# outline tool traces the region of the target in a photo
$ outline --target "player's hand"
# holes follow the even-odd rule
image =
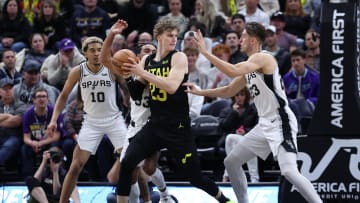
[[[136,75],[140,75],[144,70],[138,62],[138,61],[132,58],[128,58],[131,63],[123,63],[121,67],[122,70],[123,68],[123,70],[131,72]]]
[[[48,126],[47,125],[46,134],[51,137],[55,132],[57,128],[57,123],[55,122],[50,122]]]
[[[207,48],[206,47],[205,41],[201,32],[199,28],[197,31],[197,33],[194,37],[195,42],[197,45],[198,49],[200,53],[203,53],[207,52]]]
[[[121,34],[123,30],[127,28],[128,26],[127,22],[123,20],[119,19],[118,19],[116,23],[112,26],[110,30],[111,30],[112,33],[117,34]]]
[[[190,82],[186,82],[182,84],[182,86],[186,86],[188,88],[185,91],[185,92],[190,93],[197,95],[201,95],[201,89],[197,87],[196,86],[196,85]]]

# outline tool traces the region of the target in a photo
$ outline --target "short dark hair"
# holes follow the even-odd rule
[[[299,48],[297,49],[293,49],[295,50],[291,51],[290,55],[292,56],[290,57],[296,57],[301,56],[299,57],[305,58],[306,57],[306,53],[303,49]]]
[[[246,23],[245,28],[246,31],[249,36],[256,37],[261,44],[265,41],[266,35],[266,31],[264,26],[259,23],[255,22],[248,22],[250,23]]]
[[[32,95],[32,98],[35,99],[36,98],[36,94],[39,92],[46,92],[46,93],[48,97],[48,92],[44,87],[40,87],[36,89],[35,90]]]
[[[243,14],[237,13],[233,15],[232,14],[231,21],[232,24],[235,19],[240,19],[244,21],[242,22],[246,22],[245,17]]]

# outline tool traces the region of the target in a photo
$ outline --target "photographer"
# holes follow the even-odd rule
[[[66,174],[66,172],[63,166],[63,161],[64,155],[60,148],[56,147],[52,147],[48,150],[43,152],[42,161],[39,167],[32,178],[31,176],[26,177],[25,181],[29,191],[30,197],[29,202],[58,202],[60,197],[62,183]],[[75,203],[80,202],[79,193],[76,187],[72,193],[71,197]]]

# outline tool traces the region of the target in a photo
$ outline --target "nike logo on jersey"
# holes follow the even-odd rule
[[[187,160],[188,157],[189,159],[192,155],[192,153],[188,153],[186,154],[185,154],[184,158],[181,159],[182,164],[186,164]]]
[[[105,73],[100,74],[103,76],[107,76],[109,74]]]
[[[276,120],[276,119],[274,119],[270,121],[272,122],[270,123],[274,123]]]
[[[90,74],[85,74],[82,76],[86,77]]]

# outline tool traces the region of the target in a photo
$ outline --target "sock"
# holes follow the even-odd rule
[[[152,203],[151,199],[150,201],[144,202],[145,203]]]
[[[156,168],[155,172],[151,176],[151,181],[156,185],[160,192],[165,191],[166,191],[166,185],[163,174],[162,173],[160,170],[161,169]]]
[[[129,196],[129,202],[134,203],[138,203],[141,201],[139,200],[140,192],[139,187],[137,182],[131,186],[131,190]]]

